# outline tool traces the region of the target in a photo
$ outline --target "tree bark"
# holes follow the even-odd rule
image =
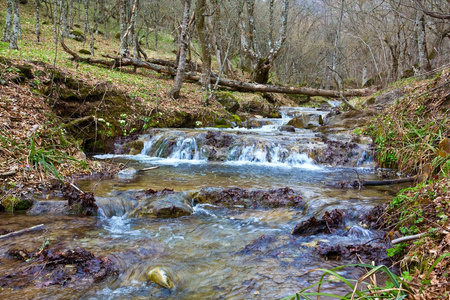
[[[12,33],[10,39],[10,43],[9,47],[12,49],[18,50],[17,40],[21,38],[21,27],[19,13],[19,5],[18,0],[14,0],[14,11],[13,20]]]
[[[35,27],[36,39],[37,44],[40,44],[40,0],[35,0],[36,12],[36,23]]]
[[[195,12],[196,26],[199,39],[201,49],[202,65],[202,74],[201,79],[202,89],[206,91],[210,91],[211,63],[211,53],[209,33],[204,31],[208,29],[207,28],[205,20],[205,16],[207,5],[205,0],[197,0]]]
[[[120,32],[120,50],[119,52],[121,56],[128,56],[128,46],[126,34],[127,24],[127,9],[126,0],[120,0]]]
[[[4,31],[2,39],[3,42],[5,42],[9,43],[11,38],[12,24],[13,14],[14,0],[7,0],[6,5],[7,3],[7,7],[5,17],[5,24]]]
[[[185,3],[184,9],[182,27],[180,39],[179,44],[179,59],[176,77],[175,76],[175,81],[172,87],[168,92],[168,96],[174,99],[178,99],[180,95],[180,92],[184,78],[184,75],[186,63],[186,51],[188,43],[188,28],[191,0],[184,0],[184,5]]]

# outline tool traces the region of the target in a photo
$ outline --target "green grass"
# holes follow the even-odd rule
[[[281,300],[313,299],[317,299],[321,296],[345,300],[348,299],[404,299],[408,296],[409,290],[408,284],[401,278],[393,273],[385,265],[375,266],[364,264],[350,264],[348,265],[340,266],[329,270],[325,269],[315,269],[307,272],[319,271],[323,273],[318,282],[309,286],[290,296],[282,298]],[[339,295],[322,291],[322,286],[326,283],[340,281],[347,286],[349,292],[344,295]],[[338,271],[347,268],[354,268],[357,267],[365,268],[368,272],[359,279],[348,279],[340,275]],[[376,275],[382,275],[388,278],[382,286],[377,285]],[[326,279],[327,275],[333,279]]]

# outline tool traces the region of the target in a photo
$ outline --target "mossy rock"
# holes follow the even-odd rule
[[[217,101],[222,104],[227,111],[234,114],[240,107],[240,105],[238,101],[232,93],[227,91],[219,91],[214,93]]]
[[[84,49],[80,49],[78,52],[81,54],[91,55],[91,54],[90,50]]]
[[[6,197],[2,200],[1,204],[5,210],[10,212],[27,210],[32,207],[33,203],[34,202],[28,199],[21,199],[15,196],[11,195]]]
[[[22,78],[23,77],[27,79],[30,79],[34,77],[32,72],[33,68],[31,65],[25,64],[23,65],[15,65],[13,66],[19,70],[19,74]]]
[[[220,128],[230,128],[231,126],[231,124],[229,120],[222,118],[217,118],[215,121],[215,127]]]
[[[85,41],[85,37],[83,33],[81,31],[75,30],[71,30],[69,34],[69,38],[73,39],[80,42],[84,42]]]
[[[237,115],[233,114],[235,115],[232,115],[232,121],[236,123],[240,123],[242,122],[241,118]]]
[[[120,151],[122,153],[128,154],[131,155],[135,155],[141,153],[141,152],[144,147],[144,142],[141,140],[136,140],[126,143]]]

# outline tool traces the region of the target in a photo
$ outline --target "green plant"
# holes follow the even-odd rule
[[[406,243],[400,243],[398,244],[397,244],[392,248],[387,249],[387,256],[389,257],[393,257],[402,254],[406,246],[407,246]]]
[[[54,175],[58,180],[63,181],[63,177],[56,168],[55,164],[60,164],[64,163],[68,161],[72,161],[80,164],[83,168],[87,168],[86,162],[80,161],[65,153],[55,149],[48,149],[40,148],[36,147],[35,139],[32,136],[29,148],[28,160],[29,164],[34,166],[35,168],[43,171],[46,173],[50,173]]]
[[[315,300],[322,296],[340,299],[368,299],[373,298],[400,299],[404,299],[408,296],[409,290],[408,284],[396,275],[391,272],[385,265],[375,266],[364,264],[351,264],[349,265],[340,266],[330,270],[324,269],[316,269],[305,272],[321,271],[323,273],[318,282],[303,289],[295,294],[281,299],[282,300],[307,299],[313,299],[313,295]],[[328,282],[335,281],[335,278],[342,282],[348,287],[350,291],[344,295],[339,295],[320,291],[323,285]],[[369,271],[359,279],[348,279],[340,275],[338,271],[344,268],[348,268],[351,267],[362,267]],[[372,280],[372,282],[366,282],[367,278],[374,279],[377,273],[383,273],[389,279],[384,286],[377,286],[376,280]],[[333,279],[324,280],[326,275],[331,275]],[[309,291],[316,287],[317,287],[317,292]]]

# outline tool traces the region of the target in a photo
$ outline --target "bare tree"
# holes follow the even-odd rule
[[[255,0],[246,0],[247,18],[244,18],[243,8],[244,4],[243,2],[239,5],[238,10],[240,20],[241,44],[244,52],[250,60],[252,64],[252,80],[258,83],[267,83],[269,78],[269,72],[273,65],[274,60],[278,56],[286,38],[289,6],[289,0],[283,0],[282,2],[280,26],[278,38],[272,45],[272,42],[268,42],[271,46],[267,53],[263,55],[258,42],[256,25],[255,23],[254,10]],[[273,9],[273,5],[271,5],[269,9]],[[248,28],[245,24],[247,20]],[[273,16],[273,12],[269,13]]]
[[[181,34],[179,40],[179,59],[178,63],[177,72],[174,83],[172,87],[168,92],[168,96],[174,99],[178,99],[180,95],[180,92],[184,78],[184,75],[186,63],[186,51],[188,43],[188,31],[190,8],[191,4],[191,0],[184,0],[184,6],[183,19],[181,29]]]
[[[201,79],[202,89],[206,91],[210,91],[211,63],[211,41],[209,33],[207,32],[207,28],[205,20],[205,15],[207,8],[207,4],[206,0],[197,0],[195,11],[195,16],[197,32],[201,49],[202,67],[202,74]]]

